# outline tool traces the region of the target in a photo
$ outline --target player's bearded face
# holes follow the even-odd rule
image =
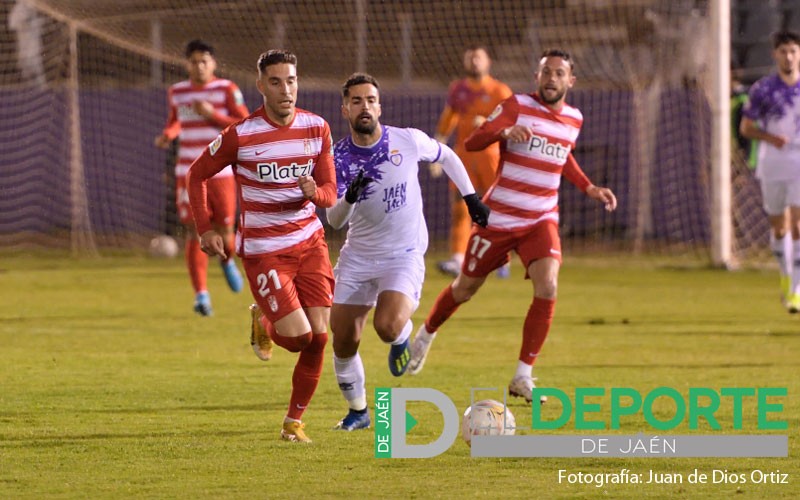
[[[540,98],[547,104],[555,104],[563,100],[569,88],[573,86],[575,78],[572,74],[569,61],[566,61],[560,57],[545,57],[540,63],[540,68],[537,74],[538,87]]]
[[[264,98],[265,106],[269,117],[280,122],[291,121],[294,115],[298,88],[298,84],[295,66],[286,62],[267,66],[257,81],[257,85]]]
[[[349,88],[349,95],[344,105],[343,110],[350,123],[353,130],[361,134],[370,135],[376,130],[381,112],[378,91],[372,84],[361,84]]]

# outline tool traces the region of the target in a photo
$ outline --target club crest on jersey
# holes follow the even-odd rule
[[[390,162],[396,166],[398,166],[401,164],[403,159],[402,154],[399,153],[399,150],[393,150],[390,152],[390,156],[389,158]]]
[[[491,113],[486,119],[486,121],[491,121],[501,114],[502,110],[502,105],[498,105]]]
[[[304,154],[309,155],[311,154],[311,144],[309,140],[305,138],[303,142]]]
[[[267,298],[270,309],[273,313],[277,312],[278,308],[278,304],[276,298],[271,295],[267,297]]]
[[[557,160],[565,160],[570,151],[570,147],[553,142],[552,143],[545,137],[533,134],[529,143],[528,150],[529,152],[534,151],[538,152],[540,155]]]
[[[209,145],[209,151],[212,156],[217,152],[220,147],[222,143],[222,136],[220,133]]]

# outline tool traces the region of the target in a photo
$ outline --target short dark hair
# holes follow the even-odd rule
[[[349,95],[349,90],[352,86],[364,84],[370,84],[379,90],[379,84],[377,80],[372,76],[368,74],[364,73],[357,72],[352,74],[345,82],[342,87],[342,97],[346,99]]]
[[[273,49],[260,54],[257,65],[259,73],[263,73],[268,66],[285,63],[297,66],[297,56],[290,51],[279,49]]]
[[[574,62],[569,52],[565,50],[557,48],[548,48],[543,51],[541,57],[540,55],[540,60],[547,57],[561,57],[564,61],[569,62],[570,70],[574,70]]]
[[[796,32],[785,30],[787,31],[780,31],[772,34],[771,38],[773,49],[777,49],[780,45],[789,44],[793,43],[794,44],[800,45],[800,35]]]
[[[475,51],[480,50],[484,51],[487,55],[490,55],[489,50],[487,46],[482,44],[473,44],[469,45],[465,48],[464,53],[468,52],[469,51]]]
[[[186,46],[185,55],[188,60],[192,53],[197,52],[208,53],[212,56],[214,56],[214,47],[210,44],[204,41],[199,39],[191,40]]]

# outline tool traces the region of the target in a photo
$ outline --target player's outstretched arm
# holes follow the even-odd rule
[[[429,172],[433,178],[438,178],[442,176],[443,170],[441,162],[433,162],[429,164]],[[447,143],[449,135],[444,135],[437,133],[435,136],[435,140],[443,144]]]

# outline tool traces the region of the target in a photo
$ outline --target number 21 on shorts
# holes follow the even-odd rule
[[[257,276],[258,292],[263,298],[272,292],[271,288],[269,286],[271,280],[273,286],[276,291],[282,288],[278,275],[277,271],[270,269],[267,274],[262,273]]]

